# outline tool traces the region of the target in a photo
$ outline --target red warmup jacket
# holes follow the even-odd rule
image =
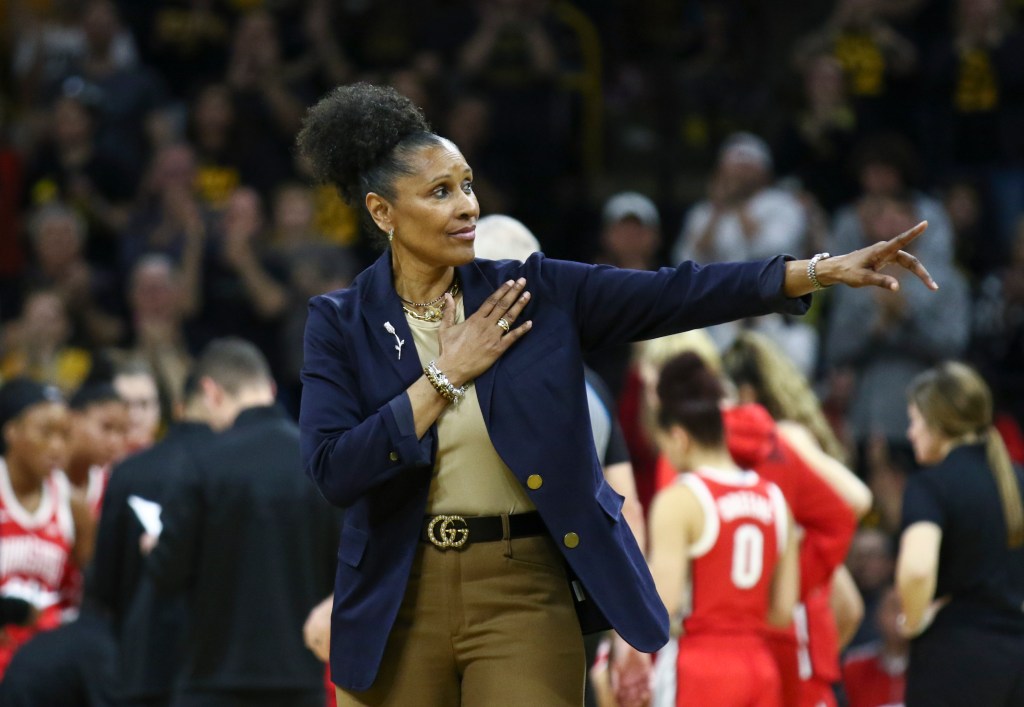
[[[800,599],[804,606],[800,613],[806,616],[806,631],[800,626],[800,636],[793,630],[768,629],[787,693],[797,687],[793,681],[813,677],[831,682],[839,679],[838,634],[827,598],[833,573],[844,560],[857,525],[853,512],[836,492],[823,480],[778,436],[775,423],[765,408],[756,404],[746,404],[724,410],[723,417],[727,447],[737,464],[756,473],[779,486],[803,534],[800,547]],[[661,489],[674,482],[677,473],[662,456],[657,464],[657,488]]]

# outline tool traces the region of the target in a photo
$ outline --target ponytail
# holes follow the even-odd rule
[[[998,490],[1006,523],[1008,548],[1015,549],[1024,545],[1024,503],[1021,498],[1021,489],[1007,449],[1001,436],[995,426],[989,426],[985,438],[987,459]]]

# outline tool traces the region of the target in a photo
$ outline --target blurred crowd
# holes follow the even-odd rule
[[[996,395],[997,423],[1018,463],[1024,455],[1024,0],[839,0],[785,8],[757,0],[592,0],[423,0],[415,3],[366,0],[0,0],[0,380],[24,376],[55,385],[70,397],[87,384],[137,373],[156,387],[123,399],[167,422],[182,400],[192,360],[214,337],[235,336],[254,342],[268,360],[283,408],[297,413],[306,299],[345,285],[376,256],[355,214],[331,188],[316,184],[292,145],[306,107],[333,86],[358,80],[391,84],[421,105],[435,129],[455,142],[470,162],[483,213],[512,213],[537,234],[549,256],[648,269],[692,259],[701,262],[849,251],[929,221],[914,250],[942,288],[935,294],[908,278],[899,292],[824,292],[801,321],[779,315],[714,328],[707,333],[723,353],[750,329],[773,341],[812,386],[843,458],[874,491],[874,506],[856,537],[847,563],[870,611],[853,645],[878,637],[875,605],[884,631],[902,486],[915,467],[908,443],[904,385],[915,375],[944,359],[967,359],[981,371]],[[618,400],[626,428],[643,384],[632,349],[608,349],[589,361]],[[644,474],[643,449],[631,444],[641,501],[649,501],[655,482]],[[107,451],[83,467],[114,461]]]

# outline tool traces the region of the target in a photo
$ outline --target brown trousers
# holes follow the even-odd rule
[[[425,542],[419,545],[404,598],[386,646],[380,671],[371,689],[358,692],[336,689],[338,707],[395,705],[425,707],[559,706],[576,707],[582,706],[585,671],[584,647],[561,557],[548,536],[470,544],[460,550],[441,550]]]

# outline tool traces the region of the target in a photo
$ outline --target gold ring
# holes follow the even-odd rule
[[[510,331],[510,325],[508,321],[503,317],[497,320],[496,324],[503,329],[506,334]]]

